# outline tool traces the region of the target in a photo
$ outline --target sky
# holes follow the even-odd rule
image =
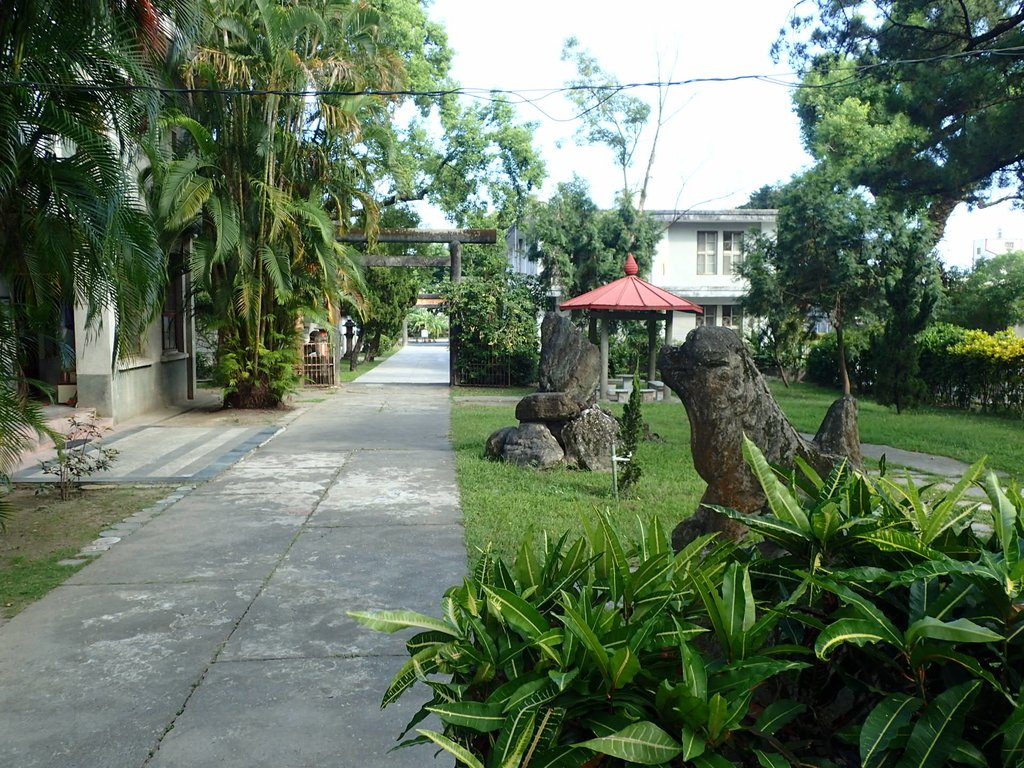
[[[625,3],[606,0],[519,0],[513,4],[488,0],[433,0],[430,17],[445,24],[454,54],[453,75],[465,88],[514,90],[532,103],[518,105],[520,119],[537,123],[536,139],[550,176],[540,196],[545,197],[575,173],[588,181],[593,201],[608,208],[622,185],[613,154],[605,147],[578,147],[573,136],[579,124],[574,107],[561,95],[552,93],[575,75],[573,65],[560,61],[564,39],[573,35],[620,84],[769,74],[793,82],[787,62],[772,63],[769,49],[790,16],[795,0],[759,0],[745,3],[698,0],[635,0]],[[729,208],[745,203],[751,192],[766,184],[784,182],[813,162],[802,146],[798,123],[790,102],[791,88],[757,79],[673,86],[668,92],[670,118],[659,139],[647,210]],[[973,240],[1000,237],[1024,240],[1024,213],[1003,205],[980,211],[957,210],[950,219],[939,252],[947,266],[970,266]],[[655,88],[637,88],[630,93],[652,100],[658,95]],[[630,181],[637,181],[649,150],[643,149]]]

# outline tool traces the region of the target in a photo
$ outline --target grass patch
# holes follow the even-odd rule
[[[62,582],[76,571],[79,567],[58,565],[59,561],[73,556],[98,536],[100,531],[167,496],[173,489],[169,486],[106,486],[76,492],[70,500],[62,503],[55,487],[40,495],[36,486],[17,486],[2,497],[13,508],[5,528],[0,534],[0,617],[9,618]]]
[[[866,398],[858,398],[858,423],[861,441],[953,458],[968,464],[988,456],[987,466],[1021,480],[1024,476],[1024,422],[1017,419],[945,409],[923,408],[897,414],[895,409],[880,405]],[[837,391],[808,384],[793,384],[788,389],[779,382],[771,381],[770,386],[780,406],[799,431],[812,433],[816,432],[829,406],[839,395]]]
[[[353,381],[360,376],[369,372],[397,352],[400,347],[396,347],[377,355],[373,361],[361,361],[355,371],[349,369],[349,360],[343,359],[339,362],[338,383],[348,383]]]
[[[537,391],[536,387],[485,387],[457,386],[451,388],[451,396],[454,398],[469,397],[515,397],[522,398]]]
[[[453,390],[452,433],[470,560],[489,543],[501,556],[512,557],[529,528],[558,536],[567,531],[572,536],[582,533],[582,518],[593,518],[595,511],[607,509],[629,530],[637,517],[647,520],[658,516],[667,531],[694,512],[706,486],[693,467],[690,446],[690,432],[685,410],[679,402],[644,404],[643,417],[665,442],[644,442],[638,452],[643,475],[634,492],[616,502],[609,474],[562,469],[539,472],[487,460],[482,453],[487,437],[498,428],[516,424],[513,403],[490,404],[459,398],[460,390]],[[969,464],[987,455],[988,466],[1020,479],[1024,472],[1024,423],[1016,420],[947,410],[924,409],[897,415],[895,411],[866,399],[859,401],[860,434],[862,441],[950,457]],[[799,431],[814,433],[838,393],[828,389],[802,384],[785,388],[781,383],[771,382],[772,389],[783,410]],[[479,396],[519,393],[515,389],[482,390]],[[622,415],[620,404],[605,404],[617,415]]]
[[[514,405],[486,405],[456,400],[452,409],[452,431],[469,558],[475,561],[478,551],[489,545],[502,556],[513,557],[528,529],[557,536],[569,531],[571,537],[582,532],[582,519],[592,519],[597,511],[606,509],[629,530],[637,518],[648,521],[657,516],[668,531],[695,510],[706,485],[693,468],[689,445],[689,426],[682,406],[677,403],[645,404],[642,415],[664,442],[644,442],[637,452],[643,475],[628,497],[615,501],[610,474],[561,469],[539,472],[485,459],[483,450],[487,437],[497,428],[515,424]],[[611,405],[610,410],[620,416],[621,406]]]

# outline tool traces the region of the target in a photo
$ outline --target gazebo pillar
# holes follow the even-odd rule
[[[564,311],[590,310],[589,325],[591,343],[597,343],[596,332],[599,319],[600,331],[600,361],[601,367],[598,400],[605,400],[608,396],[609,321],[614,318],[623,320],[648,319],[648,340],[650,351],[647,369],[648,380],[654,380],[657,375],[656,364],[657,322],[662,316],[666,316],[666,342],[671,340],[672,311],[680,311],[702,313],[701,307],[649,283],[637,277],[638,266],[632,254],[627,254],[624,277],[562,303],[559,308]]]
[[[606,316],[602,316],[600,320],[600,350],[601,366],[599,384],[599,392],[598,399],[602,401],[607,400],[609,345],[609,321]]]
[[[657,333],[656,320],[652,318],[647,321],[649,356],[648,362],[647,379],[648,383],[657,379],[656,367],[657,353]]]
[[[665,345],[671,345],[673,340],[673,331],[674,311],[669,309],[666,313],[665,338]]]

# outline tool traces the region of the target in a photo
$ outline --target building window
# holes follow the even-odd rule
[[[183,257],[182,253],[175,253],[172,257],[169,267],[169,278],[161,320],[162,334],[162,349],[164,353],[185,352],[184,326],[185,314],[184,309],[185,281]]]
[[[696,326],[713,326],[717,324],[717,305],[703,305],[704,313],[705,314],[696,316]]]
[[[713,231],[697,231],[697,274],[701,275],[710,274],[717,274],[717,232]]]
[[[741,332],[742,320],[742,309],[740,305],[723,305],[722,310],[722,320],[720,325],[731,328],[738,332]]]
[[[723,257],[722,262],[723,274],[736,274],[738,266],[742,263],[743,257],[743,241],[744,233],[741,231],[727,231],[723,233]]]

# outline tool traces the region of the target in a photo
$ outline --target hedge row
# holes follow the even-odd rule
[[[992,334],[979,330],[971,330],[948,324],[935,324],[919,334],[917,340],[920,353],[919,376],[932,404],[968,409],[974,408],[994,412],[1008,412],[1024,416],[1024,340],[1007,330]],[[875,348],[880,336],[855,331],[847,333],[847,359],[852,381],[860,392],[871,393],[877,376]],[[835,333],[823,335],[813,346],[807,360],[807,380],[827,386],[838,385]]]

